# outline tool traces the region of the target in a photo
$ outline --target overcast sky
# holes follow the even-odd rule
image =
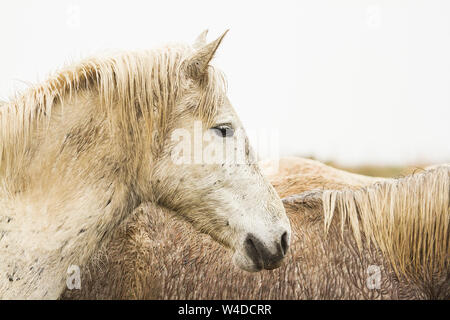
[[[230,30],[213,63],[226,73],[229,85],[229,97],[249,132],[268,132],[279,136],[280,155],[311,155],[323,160],[334,160],[344,164],[405,164],[450,162],[450,1],[393,1],[319,1],[260,1],[131,1],[40,0],[0,2],[0,99],[6,99],[29,83],[45,79],[46,75],[68,62],[106,50],[149,48],[168,42],[192,42],[201,31],[208,28],[211,41],[226,29]]]

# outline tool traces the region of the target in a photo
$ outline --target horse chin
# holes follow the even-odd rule
[[[252,261],[249,257],[238,250],[236,250],[233,256],[233,263],[239,268],[245,271],[250,272],[258,272],[262,271],[264,267],[262,263],[261,264],[257,264]]]

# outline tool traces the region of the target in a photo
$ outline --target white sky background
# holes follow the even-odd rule
[[[6,99],[30,83],[45,79],[46,75],[68,62],[109,49],[147,49],[166,42],[192,42],[201,31],[208,28],[211,41],[226,29],[230,30],[213,63],[226,73],[229,85],[229,97],[249,132],[264,129],[278,132],[280,155],[312,155],[322,160],[334,160],[346,165],[365,164],[405,164],[450,162],[450,1],[392,1],[323,1],[319,0],[303,1],[165,1],[88,1],[82,0],[28,1],[0,2],[0,98]]]

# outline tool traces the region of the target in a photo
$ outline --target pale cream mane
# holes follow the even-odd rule
[[[445,272],[449,266],[450,252],[450,165],[444,165],[423,172],[398,179],[391,179],[355,190],[342,190],[324,191],[322,199],[324,209],[325,229],[328,230],[334,217],[340,220],[342,229],[349,224],[359,248],[365,243],[372,243],[379,247],[398,275],[430,280],[436,272]]]
[[[185,81],[179,76],[184,60],[193,50],[191,46],[171,45],[157,50],[121,53],[100,58],[94,57],[65,68],[51,76],[48,80],[32,87],[11,101],[0,104],[0,176],[12,175],[14,166],[22,161],[30,146],[33,133],[46,127],[51,118],[53,106],[60,104],[64,109],[64,103],[80,92],[85,91],[95,92],[99,99],[98,112],[106,114],[108,119],[115,119],[115,133],[126,137],[130,142],[138,140],[141,133],[139,119],[143,119],[151,144],[156,146],[163,143],[163,135],[170,128],[172,111],[177,95],[190,80]],[[191,107],[204,120],[210,124],[215,114],[217,107],[221,105],[226,84],[223,75],[209,66],[208,73],[201,81],[203,95],[199,104]]]

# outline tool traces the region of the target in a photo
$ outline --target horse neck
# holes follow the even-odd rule
[[[136,176],[130,171],[136,159],[128,159],[127,166],[121,166],[124,155],[133,153],[122,150],[119,142],[114,140],[106,127],[105,120],[94,115],[87,99],[77,102],[85,104],[83,109],[76,106],[65,106],[64,118],[60,111],[60,106],[56,106],[47,133],[43,136],[36,135],[35,144],[29,146],[30,152],[22,157],[22,161],[12,172],[22,173],[7,182],[7,196],[0,200],[0,218],[4,215],[8,216],[8,226],[4,219],[0,219],[0,230],[8,228],[8,234],[1,239],[0,252],[0,270],[8,272],[9,265],[14,266],[14,272],[22,281],[9,283],[0,281],[0,290],[6,285],[9,297],[57,297],[64,288],[68,265],[72,264],[82,266],[90,255],[104,242],[108,240],[111,232],[139,203],[139,198],[133,191],[132,182],[124,177]],[[38,278],[29,272],[30,268],[43,269]]]

